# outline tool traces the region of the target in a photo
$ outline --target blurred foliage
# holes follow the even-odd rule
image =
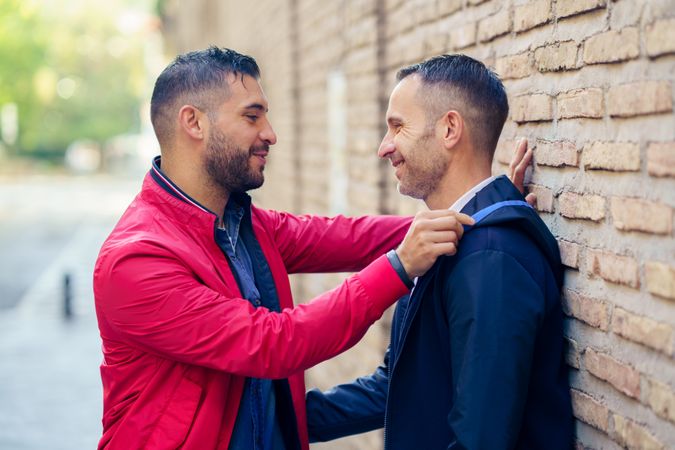
[[[154,1],[70,0],[66,2],[54,0],[0,0],[0,108],[6,103],[15,103],[18,107],[19,129],[18,138],[12,149],[14,153],[25,156],[45,156],[63,153],[67,146],[75,140],[88,139],[101,142],[117,134],[137,131],[139,127],[139,110],[142,98],[147,92],[144,57],[144,40],[155,25],[147,12],[154,8]]]

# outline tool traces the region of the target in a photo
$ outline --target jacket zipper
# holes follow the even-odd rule
[[[413,299],[412,296],[420,281],[418,278],[411,292],[403,319],[402,320],[402,325],[404,328],[399,345],[400,351],[393,357],[395,358],[389,374],[389,380],[387,388],[387,400],[385,409],[384,426],[384,450],[388,450],[389,449],[387,437],[387,425],[389,397],[391,387],[393,379],[394,372],[400,356],[403,352],[404,347],[410,327],[418,310],[418,306],[416,309],[412,303]],[[412,315],[408,321],[408,318],[411,313]],[[390,346],[391,344],[391,334],[390,336]],[[410,310],[414,307],[414,311]]]
[[[399,344],[400,351],[396,354],[394,354],[394,360],[388,374],[389,381],[387,387],[387,400],[385,405],[384,426],[384,450],[388,450],[389,448],[388,444],[387,423],[389,407],[389,402],[391,386],[393,380],[393,376],[399,357],[403,350],[403,347],[406,341],[408,332],[410,327],[406,327],[408,321],[408,315],[410,312],[412,297],[413,292],[411,291],[406,310],[402,319],[402,324],[405,328]],[[390,333],[389,344],[389,349],[391,346],[391,335]]]
[[[387,393],[385,404],[383,432],[384,450],[388,449],[387,441],[388,443],[387,434],[387,422],[389,406],[389,397],[394,365],[392,364],[391,368],[388,368],[389,372],[388,374]],[[391,334],[390,332],[389,343],[388,348],[391,348]]]

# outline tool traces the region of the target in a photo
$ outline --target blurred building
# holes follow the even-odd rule
[[[390,168],[375,155],[383,133],[387,100],[398,68],[439,53],[462,52],[487,62],[504,79],[512,109],[495,158],[494,173],[504,172],[517,137],[525,136],[536,149],[531,189],[538,194],[538,211],[557,237],[567,271],[564,298],[575,415],[577,419],[577,448],[675,449],[675,242],[673,238],[673,208],[675,204],[675,118],[673,112],[675,69],[675,6],[674,0],[526,0],[345,0],[325,2],[316,0],[262,0],[245,4],[237,1],[164,1],[164,30],[170,55],[215,44],[253,55],[261,65],[263,85],[270,100],[270,114],[279,138],[267,170],[266,185],[254,195],[259,204],[271,208],[319,214],[413,213],[424,205],[398,195]],[[369,372],[379,363],[388,339],[388,320],[381,321],[353,351],[309,371],[309,384],[324,387]],[[340,276],[297,277],[295,287],[298,300],[306,300],[338,283]],[[379,432],[316,448],[357,449],[382,448]]]

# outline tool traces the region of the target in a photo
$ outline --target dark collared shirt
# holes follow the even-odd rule
[[[283,440],[276,415],[276,401],[272,381],[268,379],[247,378],[232,436],[229,446],[230,450],[253,450],[284,449]],[[248,300],[256,307],[263,306],[259,291],[256,285],[252,261],[249,252],[240,235],[242,220],[246,212],[243,207],[236,202],[235,198],[231,196],[226,207],[223,218],[223,228],[216,228],[216,241],[228,257],[242,294]]]

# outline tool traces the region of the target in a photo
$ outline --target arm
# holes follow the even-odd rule
[[[201,283],[187,268],[159,246],[143,243],[119,253],[108,254],[95,270],[96,302],[102,317],[118,334],[121,339],[138,348],[165,358],[208,367],[239,375],[269,378],[283,378],[327,359],[354,345],[363,335],[368,327],[399,297],[408,291],[386,258],[382,256],[361,272],[350,277],[336,288],[318,297],[310,303],[276,313],[263,308],[254,308],[247,300],[224,296]]]
[[[204,366],[240,375],[264,378],[284,378],[300,370],[310,367],[351,347],[362,337],[368,327],[392,304],[409,291],[385,255],[381,256],[360,272],[350,277],[336,288],[305,304],[276,313],[263,308],[254,308],[247,300],[227,296],[207,286],[165,246],[155,241],[137,241],[131,243],[102,250],[94,272],[95,298],[99,320],[108,324],[118,333],[119,339],[150,353],[185,363]],[[455,253],[457,240],[462,231],[462,221],[470,217],[444,211],[421,214],[410,229],[401,246],[406,273],[411,276],[421,275],[428,270],[440,254]]]
[[[383,365],[378,367],[373,374],[359,378],[350,383],[339,385],[325,392],[315,389],[309,391],[306,396],[308,427],[310,442],[322,442],[374,430],[383,427],[389,380],[388,376],[389,350],[386,351]]]
[[[543,293],[527,271],[511,256],[500,251],[488,250],[474,253],[460,261],[445,284],[443,293],[450,334],[450,346],[453,377],[451,381],[455,399],[447,421],[457,439],[447,449],[494,450],[514,448],[521,424],[527,392],[531,362],[538,326],[544,307]]]
[[[289,273],[305,273],[351,271],[360,270],[376,258],[399,245],[406,233],[412,221],[412,217],[382,216],[368,216],[353,218],[338,216],[331,218],[316,216],[295,216],[288,213],[258,210],[263,214],[268,214],[275,241]]]

